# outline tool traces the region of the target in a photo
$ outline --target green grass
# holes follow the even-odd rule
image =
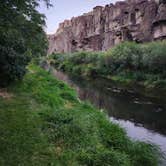
[[[8,88],[8,92],[13,96],[7,99],[0,98],[0,165],[5,166],[64,166],[68,165],[73,166],[93,166],[143,166],[157,166],[159,157],[157,149],[153,146],[142,142],[132,141],[128,138],[124,130],[117,125],[113,124],[105,114],[96,109],[88,103],[82,102],[78,99],[75,91],[62,82],[55,79],[52,75],[40,68],[34,65],[30,65],[28,68],[28,72],[22,81],[15,84]]]

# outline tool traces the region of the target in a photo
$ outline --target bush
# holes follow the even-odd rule
[[[0,41],[0,53],[1,51],[0,58],[0,86],[4,86],[13,80],[20,79],[22,78],[26,71],[26,69],[25,67],[29,61],[29,57],[27,56],[26,55],[26,49],[24,41],[21,37],[19,39],[18,37],[19,33],[18,35],[15,31],[11,31],[7,33],[5,33],[1,32]]]
[[[20,1],[10,1],[4,0],[1,2],[0,9],[0,64],[0,86],[4,86],[9,85],[7,84],[16,80],[22,79],[26,71],[26,66],[30,60],[34,57],[39,57],[44,55],[45,57],[47,50],[47,40],[46,35],[43,29],[44,24],[45,26],[44,16],[38,12],[36,8],[39,6],[39,1],[35,0],[32,2],[28,0]],[[48,5],[46,6],[50,6],[49,0],[43,0]]]
[[[134,43],[129,42],[125,42],[123,43],[118,45],[106,53],[107,55],[106,60],[108,60],[107,65],[111,70],[113,72],[118,72],[126,70],[137,70],[141,68],[141,56],[142,52],[141,51],[140,46]]]
[[[116,76],[124,77],[121,80],[129,79],[135,82],[140,82],[149,80],[149,83],[154,83],[159,87],[164,86],[165,81],[166,77],[166,41],[161,41],[159,42],[155,42],[143,44],[139,44],[132,42],[125,42],[118,45],[104,53],[100,52],[79,52],[68,54],[63,54],[54,56],[54,64],[56,68],[62,69],[73,74],[81,75],[85,77],[103,77],[110,78]],[[156,83],[156,78],[157,78],[158,85]]]
[[[142,60],[143,66],[145,70],[151,73],[156,74],[160,73],[161,74],[165,72],[166,70],[166,41],[161,41],[163,42],[154,42],[146,44],[141,46],[142,52]]]

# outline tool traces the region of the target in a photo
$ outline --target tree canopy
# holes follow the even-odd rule
[[[0,86],[5,85],[15,80],[22,78],[26,71],[26,66],[33,57],[37,57],[46,55],[47,47],[47,40],[46,35],[43,29],[45,25],[45,15],[41,14],[37,9],[41,1],[45,2],[46,6],[51,7],[50,0],[0,0]]]

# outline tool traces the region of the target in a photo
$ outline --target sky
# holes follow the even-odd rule
[[[93,8],[94,7],[99,5],[104,6],[104,5],[116,2],[118,0],[52,0],[53,7],[47,9],[43,3],[42,2],[38,10],[42,13],[46,15],[46,23],[47,27],[45,27],[45,32],[46,30],[47,34],[51,34],[55,33],[58,27],[59,23],[63,22],[65,19],[69,19],[73,17],[74,16],[78,16],[84,13],[86,13],[92,10]]]

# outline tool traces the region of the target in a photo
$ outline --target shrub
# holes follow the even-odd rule
[[[19,38],[17,38],[19,34],[16,33],[18,32],[12,31],[7,32],[9,33],[5,33],[1,32],[0,39],[0,53],[1,51],[0,58],[0,86],[4,86],[13,80],[20,79],[22,78],[26,71],[25,67],[29,61],[29,57],[27,56],[26,55],[26,49],[24,41],[21,37]]]
[[[5,86],[9,83],[22,78],[26,71],[26,66],[33,57],[37,57],[41,56],[46,55],[47,47],[47,40],[46,35],[43,29],[44,24],[45,26],[44,16],[37,11],[37,6],[39,6],[39,0],[33,0],[33,2],[28,0],[20,1],[9,1],[5,0],[1,2],[0,9],[0,66],[0,86]],[[49,0],[42,0],[49,6]]]
[[[166,41],[161,41],[163,42],[154,42],[146,44],[141,46],[142,52],[143,66],[146,71],[148,70],[148,72],[153,73],[161,73],[159,74],[164,73],[165,70],[166,72]]]
[[[103,77],[103,76],[107,78],[111,76],[118,76],[128,79],[139,82],[149,80],[149,83],[155,83],[157,77],[157,82],[161,82],[161,81],[166,79],[166,41],[161,41],[159,42],[155,42],[143,44],[139,44],[132,42],[125,42],[118,45],[104,53],[100,52],[79,52],[68,54],[62,54],[54,57],[54,65],[58,68],[62,69],[65,71],[70,72],[74,74],[81,75],[85,77],[92,77],[92,76],[96,77],[98,76]],[[162,81],[159,87],[163,86],[166,81]]]
[[[116,46],[105,54],[109,55],[106,57],[109,63],[106,64],[109,65],[110,68],[112,68],[112,71],[119,71],[117,72],[128,69],[131,70],[136,70],[140,68],[141,66],[141,51],[140,46],[135,43],[127,42],[125,42]]]

